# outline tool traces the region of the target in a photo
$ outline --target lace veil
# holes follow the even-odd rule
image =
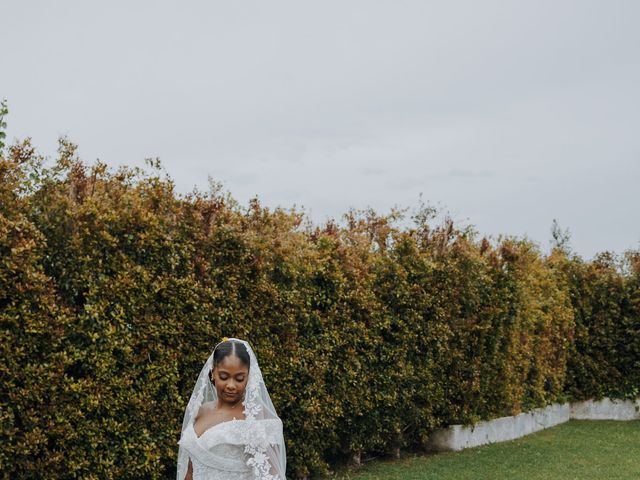
[[[286,480],[286,453],[281,420],[278,416],[265,385],[255,354],[248,342],[235,338],[227,339],[245,344],[250,358],[249,375],[243,402],[245,419],[249,434],[244,439],[245,451],[248,455],[247,465],[253,468],[255,480]],[[195,418],[201,405],[206,402],[217,401],[217,392],[209,377],[209,373],[213,366],[213,357],[214,349],[206,361],[199,375],[185,411],[182,427],[182,436],[185,430]],[[177,480],[184,480],[188,467],[189,458],[187,450],[180,446],[178,451],[177,470]],[[273,420],[277,420],[278,427],[274,436]]]

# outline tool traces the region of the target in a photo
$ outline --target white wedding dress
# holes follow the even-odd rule
[[[202,368],[186,407],[181,429],[176,467],[176,480],[184,480],[188,470],[189,461],[191,461],[194,480],[286,480],[286,446],[283,433],[283,423],[277,413],[268,393],[257,359],[249,343],[244,340],[225,337],[224,342],[219,342],[210,354]],[[193,425],[200,409],[206,402],[216,406],[218,402],[217,390],[209,375],[214,367],[213,360],[218,347],[225,342],[244,344],[249,355],[249,373],[243,401],[243,419],[235,419],[221,422],[206,429],[201,436],[197,435]]]
[[[259,420],[240,420],[234,419],[219,423],[205,430],[199,438],[191,421],[184,431],[179,443],[187,452],[192,464],[193,480],[252,480],[258,477],[256,470],[261,465],[256,465],[254,460],[244,449],[249,440],[252,445],[265,445],[271,442],[277,442],[278,436],[282,434],[282,424],[279,419]]]

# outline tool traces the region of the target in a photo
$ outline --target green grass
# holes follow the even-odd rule
[[[418,456],[409,456],[396,460],[373,460],[366,463],[356,472],[338,472],[333,478],[337,479],[370,480],[495,480],[503,479],[516,480],[640,480],[640,421],[597,421],[571,420],[563,424],[512,441],[482,446],[461,451]]]

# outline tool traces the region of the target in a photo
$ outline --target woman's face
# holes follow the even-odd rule
[[[235,404],[242,398],[247,384],[249,371],[247,366],[242,363],[238,356],[231,354],[224,358],[212,371],[212,380],[215,386],[218,397],[222,402],[227,403]]]

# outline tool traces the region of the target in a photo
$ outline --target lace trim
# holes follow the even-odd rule
[[[247,445],[244,451],[252,457],[246,462],[248,466],[252,467],[256,479],[263,480],[284,480],[278,475],[272,475],[270,472],[270,465],[268,457],[266,454],[266,448],[257,446]]]
[[[245,452],[251,457],[246,461],[247,465],[253,468],[254,473],[256,480],[282,480],[279,475],[271,475],[271,466],[266,452],[269,444],[269,440],[264,423],[258,423],[255,434],[246,440]],[[257,368],[250,368],[249,379],[245,399],[243,403],[245,416],[247,420],[253,420],[262,412],[262,406],[256,400],[259,393],[260,384],[264,382]],[[254,355],[253,350],[249,348],[251,365],[257,365],[257,360]],[[274,439],[273,443],[277,443],[277,439]]]
[[[243,402],[245,418],[250,420],[255,418],[262,412],[262,407],[257,401],[259,387],[263,380],[257,368],[250,368],[249,377],[247,384],[247,389],[245,393],[245,399]],[[252,365],[258,365],[252,350],[250,351],[250,359]]]

